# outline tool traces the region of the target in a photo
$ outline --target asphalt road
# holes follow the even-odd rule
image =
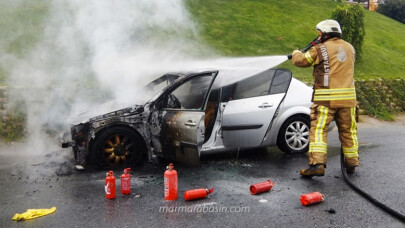
[[[311,179],[300,178],[299,170],[306,167],[307,159],[305,155],[286,155],[274,147],[263,150],[242,151],[203,157],[201,167],[193,168],[175,164],[179,179],[179,199],[175,201],[165,201],[163,194],[163,174],[166,164],[161,164],[156,161],[132,172],[132,193],[128,196],[122,196],[117,188],[117,197],[114,201],[105,199],[104,187],[105,171],[89,170],[82,172],[75,171],[71,163],[71,156],[62,150],[51,147],[46,151],[29,155],[25,152],[30,145],[22,143],[0,144],[0,227],[186,227],[385,227],[405,227],[404,223],[384,212],[357,194],[345,183],[340,168],[339,145],[336,128],[329,135],[328,165],[325,176]],[[405,192],[404,188],[405,176],[405,120],[389,123],[366,118],[366,122],[359,124],[360,158],[362,164],[350,178],[359,187],[377,199],[401,213],[405,214]],[[27,209],[46,208],[57,207],[56,213],[27,221],[16,222],[11,220],[15,213],[24,213]],[[205,199],[194,201],[185,201],[183,197],[184,191],[195,188],[215,188],[214,192]],[[325,195],[325,201],[319,204],[305,207],[300,204],[300,195],[314,191],[318,191]],[[252,184],[262,182],[269,179],[276,184],[269,192],[257,195],[251,195],[248,188]],[[118,186],[122,170],[115,174]]]

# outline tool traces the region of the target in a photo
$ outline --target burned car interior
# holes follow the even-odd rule
[[[196,110],[203,110],[206,93],[212,81],[212,77],[209,75],[207,76],[194,78],[186,82],[176,89],[169,94],[168,94],[165,108],[181,109]]]

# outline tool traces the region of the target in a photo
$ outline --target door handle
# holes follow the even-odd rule
[[[191,121],[193,120],[189,120],[183,124],[187,125],[185,126],[196,126],[197,125],[196,122]]]
[[[268,108],[273,106],[273,104],[270,104],[266,102],[258,106],[260,108]]]

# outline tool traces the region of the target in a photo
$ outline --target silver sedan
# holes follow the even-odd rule
[[[83,167],[91,163],[103,168],[112,168],[124,166],[134,166],[146,160],[157,156],[166,158],[172,161],[178,161],[191,164],[198,164],[201,154],[221,151],[272,146],[276,145],[283,151],[287,153],[302,153],[308,151],[310,122],[309,117],[311,103],[312,89],[302,82],[292,77],[292,73],[284,69],[268,69],[240,79],[226,83],[220,79],[221,71],[209,71],[165,74],[147,85],[144,92],[154,94],[149,101],[141,105],[135,105],[99,115],[84,117],[87,113],[83,113],[81,120],[72,124],[70,132],[61,139],[61,145],[65,148],[72,147],[78,167]]]

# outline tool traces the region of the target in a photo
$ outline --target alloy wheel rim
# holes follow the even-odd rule
[[[309,128],[304,122],[300,121],[293,121],[287,128],[285,135],[285,139],[287,144],[291,149],[296,150],[301,150],[305,148],[308,145],[309,141]]]

